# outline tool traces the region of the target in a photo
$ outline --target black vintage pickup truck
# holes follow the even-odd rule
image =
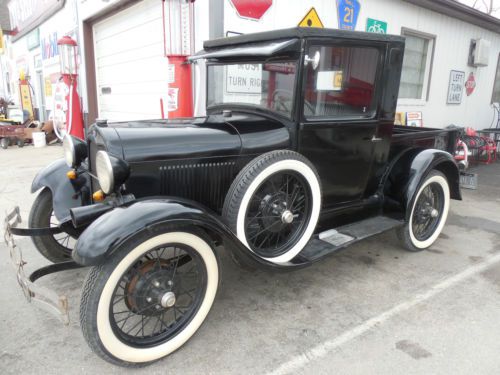
[[[313,28],[295,28],[207,41],[203,50],[190,58],[192,63],[206,68],[207,116],[189,119],[134,121],[118,123],[99,121],[91,127],[85,141],[67,136],[64,141],[65,160],[56,161],[36,176],[31,189],[38,194],[29,218],[29,229],[18,228],[18,210],[8,216],[6,234],[17,269],[19,281],[29,300],[42,300],[63,318],[67,317],[67,300],[41,289],[34,280],[49,273],[81,266],[91,266],[83,287],[79,319],[86,340],[95,353],[114,364],[127,365],[150,362],[170,354],[185,343],[203,323],[213,303],[220,280],[219,251],[227,251],[238,265],[275,271],[296,269],[313,263],[342,248],[373,235],[395,228],[404,248],[412,252],[426,249],[436,241],[446,221],[451,199],[461,199],[458,168],[453,159],[457,133],[453,130],[393,126],[405,43],[403,37]],[[26,277],[18,247],[14,246],[14,235],[31,235],[38,250],[54,263]]]

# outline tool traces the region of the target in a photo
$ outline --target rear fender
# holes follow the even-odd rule
[[[73,252],[73,259],[78,263],[85,266],[102,264],[126,242],[142,231],[149,231],[159,225],[170,224],[173,228],[184,227],[196,227],[203,230],[213,239],[222,239],[225,248],[233,254],[239,262],[246,266],[259,268],[278,269],[303,266],[299,263],[288,263],[280,265],[266,261],[247,249],[230,229],[221,221],[219,217],[206,208],[193,201],[170,198],[151,198],[132,202],[124,206],[118,207],[96,219],[81,235]]]
[[[32,183],[31,190],[32,194],[44,187],[48,188],[52,191],[54,213],[59,222],[65,222],[70,220],[70,216],[69,209],[81,206],[86,202],[90,191],[90,183],[87,174],[80,174],[76,180],[69,180],[66,174],[71,168],[68,167],[63,158],[55,161],[40,171],[35,177]]]
[[[462,200],[459,181],[459,170],[457,165],[451,154],[445,151],[434,149],[427,149],[420,151],[416,151],[413,149],[403,154],[392,167],[389,176],[393,176],[391,190],[393,196],[387,196],[387,192],[385,188],[386,198],[386,202],[392,199],[400,202],[405,219],[408,219],[418,189],[430,172],[434,169],[440,171],[446,176],[450,189],[450,198],[457,200]],[[398,174],[398,169],[407,169],[409,173],[403,174]]]

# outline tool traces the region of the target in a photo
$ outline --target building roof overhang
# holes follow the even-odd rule
[[[449,16],[494,32],[500,33],[500,19],[492,16],[473,8],[454,0],[402,0],[409,3]]]

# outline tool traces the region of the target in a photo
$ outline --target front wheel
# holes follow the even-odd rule
[[[47,259],[54,263],[58,263],[72,259],[70,258],[76,241],[67,233],[63,232],[54,235],[34,236],[32,240],[37,250]],[[46,187],[41,190],[34,202],[31,209],[29,219],[29,228],[39,228],[56,227],[60,224],[54,214],[52,193],[50,189]]]
[[[415,252],[423,250],[431,246],[438,238],[445,224],[448,214],[450,203],[450,191],[448,182],[445,176],[439,171],[433,170],[427,177],[421,185],[415,197],[410,216],[405,226],[401,227],[398,231],[398,236],[407,250]]]
[[[140,233],[116,251],[101,265],[91,269],[84,283],[80,309],[80,322],[85,339],[93,351],[108,362],[123,366],[135,366],[157,360],[175,351],[193,336],[205,319],[214,301],[219,281],[219,267],[213,248],[205,238],[196,232],[180,231],[164,231],[156,229],[156,233],[144,232]]]

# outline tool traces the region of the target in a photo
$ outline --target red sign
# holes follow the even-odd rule
[[[467,96],[470,96],[473,92],[476,86],[476,83],[475,78],[473,73],[471,72],[465,84],[466,92]]]
[[[271,0],[230,0],[237,12],[240,17],[247,18],[255,20],[259,20],[266,12],[271,6],[273,1]]]

